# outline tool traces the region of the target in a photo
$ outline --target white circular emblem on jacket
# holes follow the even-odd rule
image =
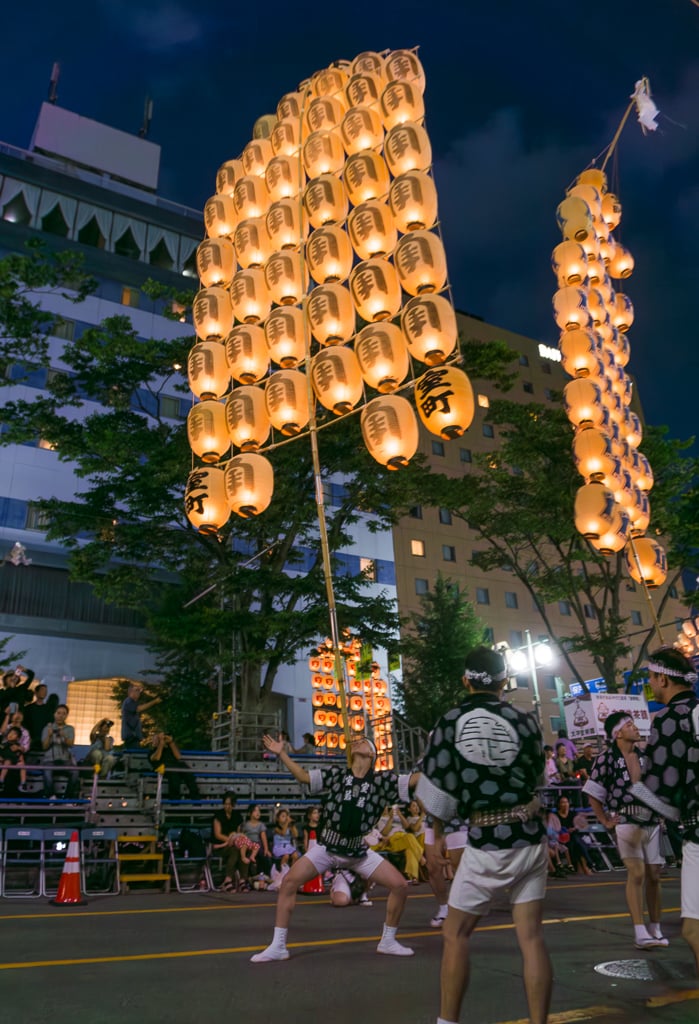
[[[513,763],[520,749],[520,740],[514,727],[502,717],[484,709],[475,709],[466,713],[457,720],[455,731],[455,744],[458,751],[464,759],[472,763],[489,766],[508,766]]]

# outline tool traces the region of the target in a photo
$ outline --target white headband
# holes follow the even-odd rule
[[[697,682],[697,673],[691,671],[685,672],[679,669],[668,668],[656,662],[649,662],[647,665],[648,671],[656,674],[679,678],[690,684]]]
[[[616,739],[620,733],[623,728],[629,723],[634,724],[633,719],[629,716],[628,716],[618,722],[616,726],[612,730],[612,739]]]
[[[466,669],[463,676],[467,679],[482,682],[486,685],[490,685],[494,683],[502,681],[506,679],[508,675],[507,670],[504,670],[496,675],[492,675],[486,672],[482,672]]]

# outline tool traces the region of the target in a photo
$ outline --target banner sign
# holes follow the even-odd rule
[[[606,737],[604,723],[609,714],[616,711],[624,711],[632,717],[639,730],[642,740],[649,737],[651,725],[651,717],[646,699],[643,694],[603,693],[592,693],[587,695],[575,696],[564,699],[565,714],[568,737],[575,742],[598,736]]]

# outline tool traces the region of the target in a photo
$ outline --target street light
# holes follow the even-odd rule
[[[525,628],[524,634],[526,642],[524,646],[516,649],[505,648],[504,652],[508,669],[511,675],[524,674],[528,668],[532,684],[534,709],[539,726],[543,728],[537,670],[537,666],[542,667],[551,665],[554,661],[554,654],[548,640],[538,641],[532,641],[530,630]]]

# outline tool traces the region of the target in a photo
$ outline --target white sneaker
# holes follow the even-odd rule
[[[395,939],[388,940],[382,939],[377,946],[377,953],[386,955],[399,956],[405,957],[414,955],[414,950],[401,944]]]
[[[254,955],[250,958],[250,962],[258,963],[288,960],[290,955],[286,946],[282,947],[271,945],[264,950]]]
[[[652,936],[653,940],[658,946],[665,947],[669,946],[669,940],[662,935],[658,936]]]
[[[370,900],[366,897],[366,893],[358,900],[358,905],[366,907],[372,907],[374,902]]]
[[[656,948],[668,945],[668,941],[665,939],[658,939],[651,936],[639,938],[635,940],[635,947],[638,949],[645,949]]]
[[[442,915],[438,913],[430,921],[430,926],[433,928],[441,928],[443,923],[446,918],[446,915]]]

